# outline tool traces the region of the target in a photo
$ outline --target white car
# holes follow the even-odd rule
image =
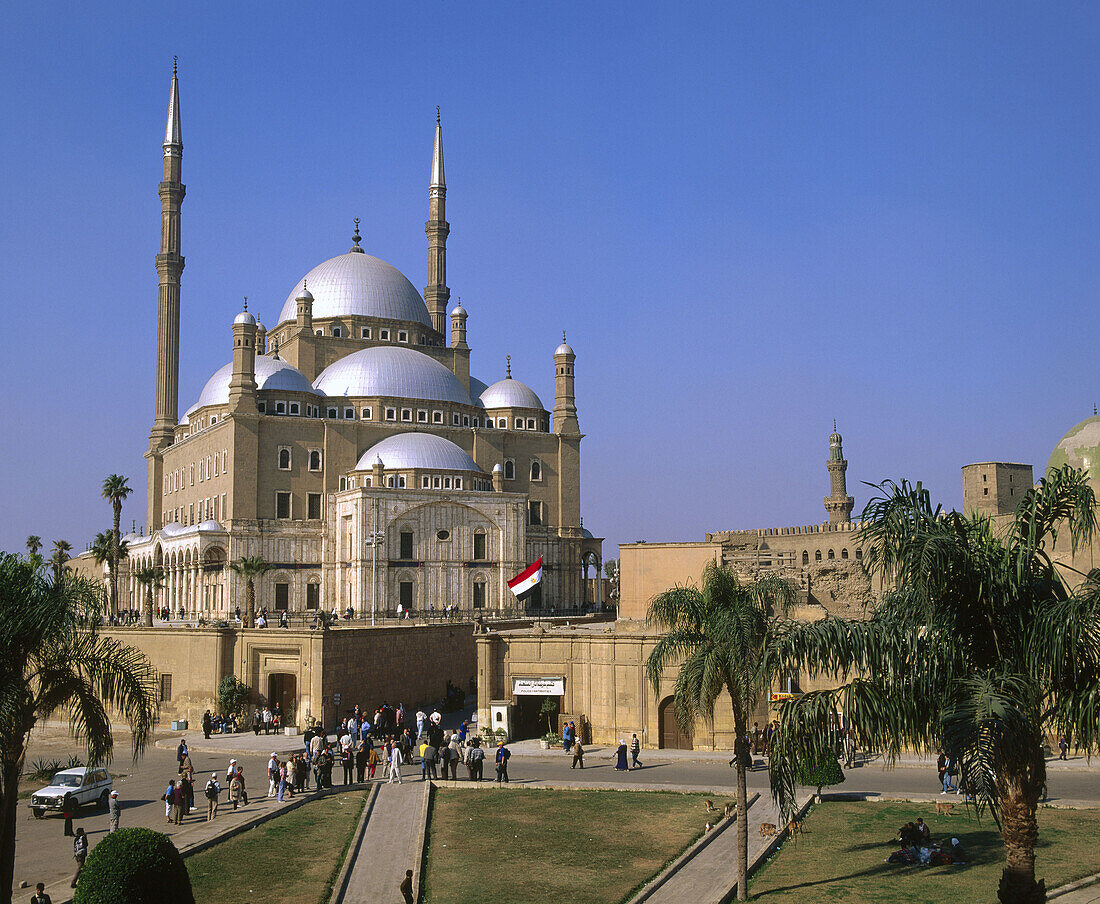
[[[106,808],[113,785],[109,772],[104,768],[80,767],[60,771],[56,773],[48,786],[34,793],[31,798],[30,806],[35,817],[42,818],[48,810],[61,811],[65,795],[71,794],[76,807],[94,805]]]

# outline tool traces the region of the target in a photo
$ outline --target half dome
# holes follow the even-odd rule
[[[1053,450],[1048,460],[1046,470],[1048,474],[1052,470],[1068,464],[1085,471],[1089,480],[1095,485],[1100,486],[1100,416],[1094,415],[1078,423],[1065,434]]]
[[[306,286],[313,297],[312,315],[315,320],[335,317],[358,316],[417,322],[431,328],[431,320],[425,303],[419,292],[403,274],[387,262],[367,254],[350,252],[330,259],[313,268],[305,277],[297,282],[285,302],[279,317],[279,322],[295,321],[297,314],[296,300]]]
[[[314,382],[315,389],[329,397],[384,397],[418,399],[472,405],[469,396],[459,380],[447,367],[427,355],[409,348],[389,346],[378,346],[359,350],[336,361],[325,369]]]
[[[361,456],[355,470],[368,470],[373,467],[376,459],[381,459],[384,468],[388,470],[410,469],[468,471],[482,471],[469,455],[453,442],[433,434],[411,432],[390,436],[371,447]]]
[[[528,386],[512,378],[508,377],[491,385],[480,394],[480,404],[487,409],[504,408],[524,408],[544,410],[541,400]]]
[[[275,390],[318,394],[309,381],[299,370],[284,360],[266,355],[258,355],[255,359],[255,379],[258,390]],[[232,375],[232,362],[225,365],[213,374],[204,387],[197,402],[188,410],[187,414],[208,405],[226,405],[229,400],[229,386]]]

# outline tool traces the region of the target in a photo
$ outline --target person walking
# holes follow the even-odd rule
[[[945,751],[941,749],[937,760],[937,771],[941,784],[941,795],[945,795],[952,791],[957,791],[957,789],[950,779],[950,775],[952,763],[950,758],[946,755]]]
[[[510,750],[505,746],[504,741],[500,741],[498,747],[495,758],[496,764],[496,780],[498,784],[502,783],[509,783],[509,778],[507,768],[510,755]]]
[[[627,746],[624,740],[621,738],[615,753],[612,756],[616,761],[615,771],[628,771],[627,756]]]
[[[640,742],[636,733],[633,733],[629,748],[631,759],[631,768],[639,768],[642,764],[638,758],[640,751]]]
[[[568,722],[563,729],[562,738],[564,751],[568,754],[570,751],[574,742],[574,731],[573,722]]]
[[[413,891],[413,874],[412,870],[406,870],[405,877],[400,885],[400,890],[405,904],[414,904]]]
[[[165,809],[166,823],[170,824],[172,820],[172,811],[173,799],[176,783],[175,779],[170,779],[162,799],[165,803]]]
[[[269,779],[269,787],[267,797],[270,798],[276,796],[277,785],[279,778],[279,760],[276,752],[272,752],[267,766]]]
[[[579,739],[575,741],[573,748],[573,758],[571,768],[584,768],[583,756],[585,752],[581,742]]]
[[[1059,760],[1068,761],[1069,737],[1063,734],[1059,739],[1058,745],[1060,753],[1059,756]]]
[[[88,852],[88,844],[87,837],[82,827],[76,829],[73,846],[74,856],[77,866],[71,884],[71,888],[75,889],[87,858]]]
[[[236,811],[244,793],[244,786],[242,773],[234,771],[229,783],[229,797],[234,811]]]
[[[401,767],[403,760],[400,746],[394,744],[391,749],[389,761],[390,769],[387,783],[402,783],[401,772]]]
[[[108,824],[107,835],[119,830],[120,811],[117,791],[111,790],[108,800]]]
[[[171,821],[176,825],[181,825],[182,821],[184,808],[187,800],[186,792],[181,782],[177,783],[172,793],[172,798]]]
[[[461,747],[456,736],[452,736],[448,745],[449,753],[448,763],[450,772],[450,777],[452,781],[457,781],[457,771],[459,763],[462,758]]]
[[[216,817],[221,787],[218,782],[216,773],[211,773],[210,778],[206,784],[205,789],[205,794],[208,804],[207,821],[211,821]]]
[[[483,769],[485,754],[481,748],[479,739],[474,738],[472,742],[472,746],[468,749],[466,758],[469,777],[469,781],[481,781],[483,777]]]
[[[348,785],[354,782],[355,757],[355,753],[351,746],[349,746],[341,752],[341,763],[343,771],[343,784]]]
[[[287,790],[287,762],[281,762],[278,767],[277,794],[277,800],[282,803],[285,798]]]
[[[372,781],[375,777],[377,767],[380,761],[378,749],[372,746],[371,747],[368,752],[367,759],[367,767],[369,777]]]
[[[74,837],[73,824],[73,819],[75,814],[76,806],[75,800],[70,792],[66,792],[63,798],[62,805],[62,811],[64,818],[64,824],[63,835],[66,837]]]
[[[369,741],[361,740],[357,742],[356,749],[354,753],[357,783],[364,783],[366,770],[368,764],[369,754],[367,747]]]
[[[30,904],[52,904],[52,900],[47,893],[46,895],[44,883],[38,882],[35,887],[35,893],[30,900]]]

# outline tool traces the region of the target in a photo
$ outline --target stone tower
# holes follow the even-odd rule
[[[174,60],[163,150],[163,178],[158,187],[162,208],[160,250],[155,260],[158,277],[158,312],[154,423],[151,431],[147,456],[149,468],[148,524],[159,524],[160,494],[153,489],[161,486],[162,475],[161,452],[173,442],[178,415],[180,281],[185,262],[181,252],[181,206],[186,191],[182,181],[182,155],[183,151],[177,70]]]
[[[827,466],[830,477],[830,496],[824,499],[824,504],[829,516],[829,523],[833,524],[850,522],[854,503],[853,497],[847,495],[846,484],[846,470],[848,464],[843,455],[842,438],[836,430],[836,424],[834,420],[834,432],[829,436],[830,452]]]
[[[449,225],[446,221],[445,201],[446,197],[442,135],[439,113],[437,106],[437,122],[435,132],[429,198],[429,218],[425,225],[429,248],[429,279],[424,291],[424,297],[435,331],[445,335],[448,303],[451,293],[446,284],[446,241],[449,234]]]
[[[229,385],[229,410],[231,414],[246,413],[253,414],[257,412],[256,397],[255,365],[257,322],[252,314],[248,312],[246,300],[244,310],[234,318],[232,326],[233,339],[231,379]]]
[[[555,370],[555,382],[554,429],[557,434],[575,435],[580,433],[575,400],[575,353],[567,343],[563,331],[563,341],[554,352]]]

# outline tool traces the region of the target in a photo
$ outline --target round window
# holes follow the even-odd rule
[[[450,536],[449,530],[442,529],[437,532],[437,539],[441,541],[449,540]]]

